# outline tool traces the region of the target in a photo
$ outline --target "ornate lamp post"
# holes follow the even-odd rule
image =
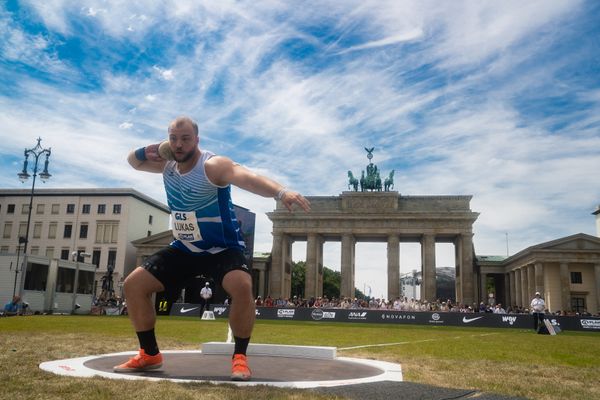
[[[30,195],[30,199],[27,224],[25,239],[19,238],[19,244],[24,242],[23,251],[24,255],[27,253],[29,234],[30,223],[35,186],[38,169],[38,163],[40,155],[46,155],[44,169],[39,175],[42,181],[45,182],[52,176],[48,172],[49,157],[51,154],[51,148],[43,149],[40,143],[42,139],[38,137],[36,146],[30,149],[25,149],[24,154],[25,159],[23,165],[23,170],[18,175],[20,181],[24,183],[27,181],[30,176],[28,172],[28,164],[30,155],[34,157],[33,176],[32,185]],[[15,273],[15,289],[16,285],[17,277],[19,270],[18,264]]]

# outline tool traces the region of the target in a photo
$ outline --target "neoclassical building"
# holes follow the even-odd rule
[[[475,269],[480,288],[479,301],[486,301],[492,294],[497,302],[507,305],[513,305],[528,308],[535,292],[540,292],[546,303],[547,308],[552,312],[567,311],[599,313],[600,307],[600,238],[581,233],[532,246],[507,258],[478,256]],[[485,287],[495,287],[494,293],[488,293]]]
[[[311,204],[311,213],[289,212],[279,201],[273,212],[267,214],[273,224],[273,243],[269,275],[268,292],[272,297],[289,297],[291,288],[292,245],[294,241],[307,241],[305,297],[322,296],[323,278],[323,244],[327,241],[341,241],[341,296],[353,297],[355,285],[355,245],[358,241],[387,243],[387,268],[388,298],[400,297],[400,242],[417,242],[421,244],[422,275],[421,298],[431,301],[436,300],[435,242],[454,243],[456,260],[456,299],[469,304],[477,299],[478,288],[474,273],[473,225],[479,214],[470,209],[471,196],[403,196],[395,191],[377,191],[372,192],[344,192],[338,196],[319,196],[307,197]]]

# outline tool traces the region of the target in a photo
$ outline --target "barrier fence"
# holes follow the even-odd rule
[[[458,326],[533,329],[533,316],[525,314],[458,313],[452,312],[409,312],[390,310],[368,309],[337,309],[256,307],[256,316],[258,320],[282,320],[334,322],[378,323],[445,326]],[[573,316],[558,316],[547,313],[546,318],[555,326],[559,326],[561,330],[588,331],[600,332],[600,318]],[[173,303],[170,312],[170,316],[184,316],[200,318],[201,305],[188,303]],[[216,318],[228,318],[229,307],[225,305],[211,305],[210,308]]]

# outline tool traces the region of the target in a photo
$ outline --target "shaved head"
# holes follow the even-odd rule
[[[184,116],[180,116],[173,120],[170,124],[168,129],[168,133],[171,133],[172,128],[173,129],[179,129],[183,128],[187,126],[191,127],[196,136],[198,136],[198,127],[197,123],[190,118]]]

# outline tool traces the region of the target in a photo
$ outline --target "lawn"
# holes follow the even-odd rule
[[[276,321],[257,321],[252,340],[257,343],[337,346],[339,356],[370,358],[401,364],[405,381],[539,399],[600,399],[600,334],[589,332],[564,332],[556,336],[538,335],[531,330],[414,326],[401,325]],[[0,319],[0,376],[3,382],[0,399],[139,399],[273,399],[331,399],[335,397],[323,395],[319,397],[313,392],[263,387],[240,388],[230,385],[110,380],[102,378],[71,378],[46,373],[38,368],[39,362],[138,349],[137,341],[127,318],[111,316],[26,316]],[[186,317],[159,317],[156,329],[160,347],[165,350],[184,349],[198,349],[201,343],[211,341],[225,341],[227,334],[226,320],[204,321]]]

